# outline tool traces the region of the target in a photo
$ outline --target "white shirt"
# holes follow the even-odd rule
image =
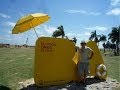
[[[80,55],[80,62],[87,63],[89,62],[89,58],[91,54],[92,51],[94,51],[90,48],[86,46],[84,47],[86,48],[81,48],[79,49]]]

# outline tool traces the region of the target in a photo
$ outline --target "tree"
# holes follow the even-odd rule
[[[62,25],[58,27],[58,29],[61,33],[63,39],[65,35],[63,26]]]
[[[69,39],[68,36],[63,36],[66,38],[64,39]]]
[[[102,42],[106,41],[106,36],[102,34],[103,35],[100,35],[99,41],[104,41]]]
[[[63,26],[62,25],[58,27],[57,30],[54,31],[52,35],[52,37],[56,37],[55,38],[59,36],[62,36],[63,39],[65,36],[65,34]]]
[[[105,42],[103,44],[104,52],[105,54],[105,50],[106,46],[105,47],[106,36],[102,34],[101,36],[100,34],[99,42]]]
[[[71,38],[74,40],[72,40],[76,45],[77,39],[76,37],[75,37]]]
[[[111,46],[112,43],[109,41],[107,41],[106,44],[106,48],[110,50]]]
[[[98,42],[98,36],[96,32],[96,30],[92,32],[91,31],[91,35],[89,39],[90,40],[92,40],[96,42],[97,44]]]
[[[107,39],[110,39],[112,43],[115,43],[116,45],[116,51],[115,55],[119,55],[119,38],[120,30],[120,26],[118,27],[113,27],[111,32],[108,34],[109,38]]]
[[[104,53],[105,53],[106,44],[104,43],[103,42]]]
[[[96,42],[96,44],[97,42],[99,47],[99,42],[104,41],[106,41],[106,36],[102,34],[103,35],[97,35],[96,30],[92,32],[91,31],[91,35],[89,39],[90,40],[92,40]]]
[[[61,35],[61,32],[57,30],[55,30],[52,35],[52,37],[56,37],[55,38]]]

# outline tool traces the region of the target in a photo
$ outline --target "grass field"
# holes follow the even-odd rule
[[[34,57],[34,49],[26,48],[17,49],[13,48],[0,48],[0,85],[2,85],[8,87],[12,89],[17,89],[18,87],[18,82],[20,82],[33,77],[33,73]],[[104,56],[102,52],[101,52],[103,56],[105,63],[107,67],[108,72],[108,76],[118,80],[120,83],[120,56]]]
[[[117,79],[120,83],[120,56],[108,56],[110,55],[104,56],[103,54],[102,52],[102,54],[103,58],[108,71],[108,76],[112,78]]]
[[[18,87],[18,82],[20,82],[30,78],[33,77],[33,65],[34,61],[33,63],[34,59],[34,49],[22,48],[24,49],[17,49],[13,48],[15,49],[6,48],[8,49],[4,48],[0,48],[0,85],[3,85],[9,87],[13,89],[17,89],[15,88]]]

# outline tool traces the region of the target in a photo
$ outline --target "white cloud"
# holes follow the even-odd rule
[[[77,42],[76,45],[79,46],[80,44],[79,43],[83,40],[88,41],[89,40],[90,32],[86,32],[88,31],[84,32],[78,32],[80,33],[72,32],[66,33],[66,37],[67,35],[69,39],[73,39],[71,38],[76,37],[77,38]]]
[[[98,12],[88,12],[88,15],[92,15],[96,16],[102,14]]]
[[[108,30],[108,28],[100,26],[94,26],[96,27],[92,27],[84,28],[91,31],[95,30],[103,32]]]
[[[88,41],[90,34],[90,32],[82,32],[78,33],[72,32],[68,32],[70,33],[66,33],[66,37],[67,35],[69,39],[73,39],[71,38],[76,37],[77,39],[77,43],[79,46],[80,41],[84,40]]]
[[[13,39],[9,37],[11,36],[6,35],[4,36],[0,36],[0,40],[11,40]]]
[[[102,14],[98,12],[90,12],[83,10],[67,10],[63,12],[74,14],[74,13],[78,13],[86,15],[92,15],[96,16]]]
[[[65,36],[72,37],[73,37],[77,35],[77,34],[70,32],[65,34],[67,35]]]
[[[120,5],[120,0],[111,0],[111,5],[114,6]]]
[[[92,34],[89,32],[84,32],[85,37],[86,36],[90,36]]]
[[[65,36],[71,37],[71,38],[80,36],[82,35],[74,32],[69,32],[65,34],[67,35]]]
[[[48,33],[52,34],[56,29],[56,27],[51,26],[43,25],[43,29]]]
[[[120,15],[120,8],[116,8],[114,9],[113,9],[105,14],[109,15]]]
[[[79,13],[86,14],[87,12],[83,10],[67,10],[64,12],[71,13]]]
[[[2,13],[0,13],[0,17],[5,18],[10,18],[10,16]]]
[[[10,21],[6,21],[8,22],[4,22],[3,25],[5,26],[9,26],[14,27],[15,25],[15,23]]]
[[[13,31],[8,31],[9,34],[13,33],[11,32]]]

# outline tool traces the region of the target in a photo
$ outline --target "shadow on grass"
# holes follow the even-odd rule
[[[0,90],[13,90],[8,87],[1,85],[0,86]]]
[[[32,84],[26,87],[21,88],[20,90],[56,90],[60,89],[65,88],[68,90],[77,90],[75,89],[80,90],[86,90],[87,85],[89,85],[97,83],[103,82],[106,80],[102,80],[94,78],[87,78],[86,84],[73,82],[69,82],[68,84],[55,86],[43,87],[39,87],[34,84]]]

